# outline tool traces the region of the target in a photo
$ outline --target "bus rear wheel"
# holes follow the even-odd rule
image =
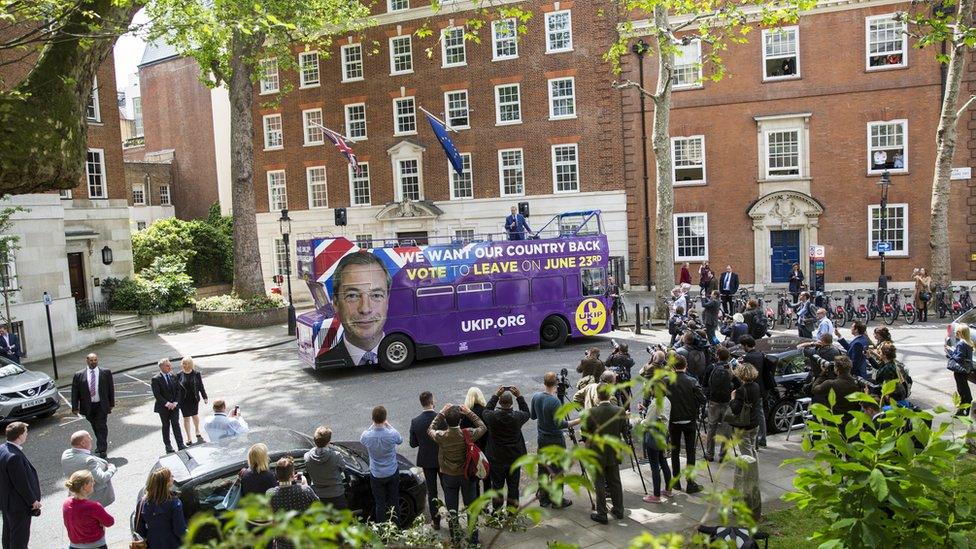
[[[379,361],[380,365],[384,370],[391,371],[396,371],[404,369],[412,365],[415,358],[415,351],[413,342],[407,336],[400,334],[393,334],[386,337],[381,343],[379,347]]]
[[[540,347],[545,348],[556,348],[564,345],[568,337],[568,328],[564,320],[557,316],[549,316],[543,323],[540,328]]]

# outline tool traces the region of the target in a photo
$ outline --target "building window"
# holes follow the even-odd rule
[[[453,166],[448,163],[449,176],[451,188],[451,199],[456,200],[473,198],[473,184],[471,166],[471,153],[462,153],[461,155],[463,166],[462,174],[460,175],[454,170]]]
[[[282,119],[280,114],[263,115],[264,137],[264,149],[267,150],[281,149],[283,146],[283,140]]]
[[[303,52],[299,54],[300,87],[304,88],[319,86],[320,82],[319,63],[319,58],[317,50],[310,52]]]
[[[449,128],[454,129],[465,129],[470,128],[468,100],[468,94],[467,90],[445,92],[445,107],[446,121]]]
[[[507,149],[498,151],[499,159],[499,172],[501,191],[501,196],[520,196],[524,195],[524,176],[523,153],[523,149]]]
[[[136,230],[139,231],[145,230],[147,227],[147,223],[144,221],[138,221],[136,224]]]
[[[265,59],[260,62],[261,75],[260,80],[260,93],[261,95],[279,92],[279,74],[276,57],[269,59]]]
[[[327,182],[326,169],[323,165],[316,167],[310,167],[306,168],[306,173],[309,201],[309,208],[328,208],[327,191]]]
[[[160,205],[167,206],[172,205],[171,200],[170,189],[170,185],[160,185],[159,188]]]
[[[520,94],[520,86],[518,83],[501,85],[495,87],[496,108],[496,125],[516,124],[521,123]]]
[[[408,35],[390,38],[390,51],[391,75],[413,73],[412,56],[412,37]]]
[[[421,177],[419,163],[419,159],[403,159],[397,161],[397,175],[398,201],[409,200],[420,200],[422,196]]]
[[[409,8],[409,0],[388,0],[388,11],[392,12],[404,10]]]
[[[879,173],[885,170],[904,172],[908,170],[907,157],[907,120],[892,120],[894,121],[872,122],[868,123],[868,151],[869,173]]]
[[[132,186],[132,199],[133,205],[138,205],[142,206],[146,205],[145,188],[144,184],[138,184]]]
[[[362,80],[364,77],[362,48],[360,43],[342,46],[341,50],[342,82],[348,82]]]
[[[93,81],[93,86],[86,108],[86,120],[93,122],[100,122],[99,94],[97,77],[95,77]]]
[[[267,171],[267,175],[269,194],[269,211],[276,212],[288,207],[287,199],[286,178],[286,174],[284,170]]]
[[[88,196],[92,199],[102,199],[107,198],[107,189],[105,177],[104,151],[101,149],[88,149],[86,157],[86,172],[88,187]]]
[[[576,118],[575,103],[575,79],[572,77],[549,80],[549,91],[550,119]]]
[[[572,40],[571,13],[568,9],[562,11],[550,12],[545,15],[546,35],[546,53],[553,53],[571,51],[573,47]]]
[[[708,259],[707,213],[674,214],[675,256],[675,261],[703,261]]]
[[[442,30],[442,67],[446,68],[449,67],[466,65],[465,35],[463,27],[450,27]]]
[[[701,80],[701,45],[700,41],[696,40],[686,44],[677,46],[677,51],[674,57],[673,89],[678,90],[683,89],[698,88],[702,87]]]
[[[395,135],[407,135],[416,133],[416,119],[415,102],[413,97],[407,97],[405,98],[399,98],[394,100]]]
[[[345,106],[345,124],[346,136],[351,140],[363,140],[367,139],[367,126],[365,110],[365,103],[350,104]]]
[[[672,137],[673,185],[692,184],[700,184],[705,183],[705,169],[704,136],[693,136],[689,137]]]
[[[304,143],[306,146],[315,145],[320,145],[324,143],[323,121],[321,108],[302,111],[304,136]]]
[[[513,59],[518,57],[517,28],[517,23],[515,18],[494,21],[492,25],[493,53],[493,60],[498,60]]]
[[[73,193],[71,189],[63,189],[59,191],[59,195],[60,199],[64,199],[69,200],[73,198]]]
[[[142,115],[141,97],[134,97],[132,100],[134,123],[134,131],[135,137],[140,137],[144,135],[143,114]]]
[[[475,233],[474,229],[459,229],[455,231],[455,235],[454,239],[455,243],[464,244],[468,244],[475,240]]]
[[[908,204],[888,204],[886,211],[886,218],[884,222],[884,231],[882,231],[881,209],[879,205],[870,205],[868,213],[869,217],[869,256],[877,256],[877,242],[885,242],[889,243],[889,251],[885,252],[885,256],[908,256]]]
[[[288,257],[288,251],[283,240],[277,237],[274,241],[274,274],[283,276],[289,274],[288,263],[287,261]]]
[[[13,251],[9,251],[6,256],[0,254],[0,289],[5,289],[9,291],[16,291],[19,287],[16,269],[16,258]]]
[[[575,192],[579,192],[579,178],[578,147],[575,143],[566,145],[557,145],[552,147],[553,179],[553,187],[555,193]]]
[[[370,191],[369,162],[360,162],[358,165],[359,170],[358,175],[351,165],[348,167],[351,190],[351,204],[354,206],[368,206],[371,202]]]
[[[371,234],[361,234],[355,236],[356,244],[359,248],[366,249],[373,249],[373,239]]]
[[[907,66],[907,34],[904,21],[898,21],[896,13],[866,18],[866,66],[867,70],[894,68]]]
[[[766,178],[800,176],[799,130],[766,131]]]
[[[764,76],[764,80],[774,80],[795,78],[799,77],[799,55],[798,26],[793,26],[762,30]]]

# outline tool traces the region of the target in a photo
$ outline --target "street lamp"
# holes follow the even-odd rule
[[[292,336],[296,335],[297,327],[296,312],[293,304],[293,300],[290,276],[291,275],[290,252],[290,246],[289,242],[291,229],[291,220],[288,214],[288,208],[281,209],[281,216],[279,220],[280,231],[285,248],[285,274],[287,279],[288,301],[288,335]]]
[[[885,255],[889,245],[887,241],[887,216],[888,190],[891,183],[890,176],[888,170],[884,170],[878,183],[882,190],[880,206],[880,232],[879,239],[876,245],[880,260],[880,274],[878,283],[879,293],[879,305],[884,299],[887,289],[887,279],[885,269]]]
[[[651,261],[649,201],[649,180],[647,146],[646,110],[645,102],[644,55],[649,51],[649,45],[643,39],[639,39],[633,44],[631,51],[638,57],[639,73],[639,103],[641,127],[641,146],[643,169],[643,180],[645,213],[644,217],[645,255],[645,262],[646,284],[647,291],[651,291]]]

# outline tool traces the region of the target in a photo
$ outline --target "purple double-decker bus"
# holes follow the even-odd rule
[[[368,250],[345,238],[316,238],[297,241],[298,273],[310,289],[317,309],[298,317],[298,352],[306,365],[318,369],[375,365],[391,371],[409,367],[414,360],[538,344],[545,348],[562,346],[568,337],[590,336],[611,331],[611,300],[605,295],[609,250],[598,210],[557,214],[539,232],[524,240],[499,240],[486,236],[417,246],[413,241],[390,240]]]

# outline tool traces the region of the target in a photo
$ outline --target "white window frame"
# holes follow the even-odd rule
[[[302,110],[303,136],[303,141],[305,147],[323,145],[325,141],[325,136],[324,131],[321,127],[313,126],[308,116],[314,113],[318,113],[319,122],[314,122],[322,127],[324,121],[322,110],[321,108]],[[320,135],[318,140],[313,139],[315,131]]]
[[[763,130],[763,173],[764,179],[769,180],[796,179],[804,177],[804,160],[803,129],[799,127],[778,127]],[[769,135],[773,133],[784,133],[787,132],[796,132],[797,136],[797,174],[787,175],[776,175],[770,174],[769,151]]]
[[[549,104],[549,119],[554,120],[573,119],[577,118],[576,97],[575,77],[560,77],[547,80],[547,84]],[[556,83],[566,81],[571,82],[572,91],[572,95],[558,98],[554,97],[554,92],[553,88]],[[555,115],[555,103],[557,99],[562,100],[568,100],[572,110],[572,114],[567,114]]]
[[[871,33],[870,28],[872,23],[879,20],[893,19],[898,13],[890,13],[872,16],[865,17],[865,35],[864,39],[865,49],[865,71],[879,71],[902,68],[908,66],[908,38],[904,21],[900,22],[902,26],[901,35],[902,40],[901,51],[902,58],[901,63],[876,66],[870,65],[871,51]],[[885,55],[893,55],[889,53]]]
[[[525,196],[525,154],[523,148],[498,149],[497,157],[499,173],[499,188],[501,197]],[[518,151],[520,156],[521,180],[521,193],[505,193],[505,169],[503,161],[503,153]]]
[[[364,141],[368,139],[368,128],[366,114],[366,104],[361,102],[344,105],[344,111],[345,133],[350,141]],[[361,137],[352,135],[352,125],[353,121],[350,116],[350,109],[356,107],[362,107],[363,116],[362,120],[363,134]]]
[[[93,85],[90,100],[94,109],[94,116],[92,117],[87,116],[88,105],[85,106],[85,117],[88,122],[101,123],[101,117],[99,101],[99,89],[97,77],[96,75],[93,80]]]
[[[509,83],[494,86],[496,122],[496,126],[513,125],[522,124],[521,95],[520,83]],[[514,103],[518,108],[518,119],[516,120],[503,121],[501,118],[502,106],[500,99],[500,88],[516,87],[515,88],[518,94],[518,101]]]
[[[283,123],[282,116],[279,112],[274,114],[264,115],[262,118],[263,125],[264,145],[264,150],[267,151],[283,149]],[[272,145],[273,138],[272,130],[269,130],[269,121],[277,117],[279,127],[277,131],[279,132],[279,139],[280,143],[276,145]]]
[[[86,152],[86,183],[88,191],[88,195],[89,199],[104,199],[108,198],[108,188],[105,160],[105,154],[103,149],[97,148],[89,148]],[[87,156],[90,152],[98,155],[100,172],[98,176],[100,180],[99,184],[101,192],[97,195],[91,192],[93,188],[91,180],[93,175],[89,170],[89,162]]]
[[[793,26],[787,26],[770,29],[764,29],[762,32],[762,61],[763,81],[769,81],[792,80],[801,78],[799,26],[795,25]],[[789,59],[790,55],[777,55],[769,57],[767,53],[767,46],[766,42],[768,37],[777,35],[781,33],[793,33],[795,50],[793,55],[795,66],[795,74],[791,75],[771,76],[767,74],[767,61],[771,59]]]
[[[146,189],[144,183],[140,183],[132,185],[132,201],[134,206],[147,206],[146,193]],[[137,199],[137,190],[141,198]]]
[[[389,38],[388,44],[389,48],[390,68],[390,75],[401,75],[414,73],[414,68],[412,56],[412,35],[408,35],[394,36]],[[409,63],[409,69],[401,70],[396,70],[396,64],[397,56],[393,42],[407,40],[409,48],[406,54],[399,54],[402,56],[405,55]]]
[[[477,236],[475,229],[455,229],[454,234],[454,241],[459,242],[463,244],[467,244],[473,242]]]
[[[373,249],[373,239],[372,234],[357,234],[355,237],[355,242],[358,247],[362,249]]]
[[[909,171],[908,158],[909,134],[908,119],[896,119],[886,121],[874,121],[868,122],[866,127],[867,147],[867,174],[872,175],[877,175],[883,173],[886,169],[873,169],[873,155],[871,139],[871,131],[873,126],[888,125],[902,125],[903,141],[902,147],[903,151],[903,168],[888,168],[889,173],[906,173]]]
[[[351,164],[347,166],[347,172],[349,181],[350,199],[350,207],[366,207],[371,206],[371,186],[369,162],[359,162],[358,165],[361,170],[360,174],[365,173],[365,176],[356,176]],[[367,201],[363,203],[356,203],[355,184],[358,180],[365,180],[367,193]]]
[[[415,155],[408,155],[410,156],[396,157],[394,162],[395,201],[399,202],[405,200],[404,194],[403,181],[402,163],[412,161],[416,163],[417,171],[415,175],[417,179],[417,197],[409,200],[424,200],[424,187],[423,168],[422,157]]]
[[[172,201],[170,189],[170,185],[166,184],[162,184],[159,186],[160,200],[160,206],[172,206]]]
[[[289,250],[286,249],[284,241],[282,238],[274,238],[272,241],[272,262],[273,274],[276,276],[285,276],[288,271],[288,265],[285,263],[289,257]]]
[[[444,103],[445,107],[444,114],[448,129],[455,130],[464,130],[470,128],[470,96],[467,89],[462,90],[452,90],[444,93]],[[450,96],[454,94],[464,94],[464,117],[467,121],[467,123],[462,125],[456,125],[452,124],[451,119]]]
[[[703,185],[707,184],[706,157],[705,140],[704,135],[692,135],[690,136],[671,137],[672,179],[674,187]],[[677,164],[676,145],[679,141],[690,141],[696,139],[701,141],[701,162],[702,178],[695,180],[688,180],[678,181],[677,172],[679,168]],[[683,169],[692,169],[698,166],[684,166]]]
[[[417,104],[414,96],[406,96],[393,99],[394,134],[394,136],[398,136],[417,135]],[[413,130],[405,131],[400,131],[400,116],[398,113],[398,104],[408,100],[412,101],[413,107]]]
[[[498,19],[492,22],[492,61],[499,61],[519,58],[518,47],[518,21],[514,18]],[[499,45],[506,44],[510,42],[516,51],[512,54],[499,55]],[[512,36],[499,36],[498,29],[500,24],[506,28],[510,25],[512,29]]]
[[[343,45],[340,49],[341,73],[341,83],[363,81],[365,73],[364,68],[364,62],[363,49],[361,43]],[[356,49],[359,53],[359,60],[351,62],[347,59],[347,52]],[[358,66],[359,76],[349,77],[349,69],[353,66]]]
[[[287,176],[285,170],[269,170],[266,174],[268,193],[268,206],[270,212],[280,212],[280,210],[288,208],[287,183]],[[281,191],[281,203],[276,204],[274,189],[278,188],[278,185],[273,185],[272,181],[277,174],[281,174],[282,178],[280,187]]]
[[[300,82],[300,89],[305,89],[319,87],[321,83],[321,75],[318,51],[309,51],[307,52],[300,52],[298,58],[298,70]],[[314,68],[316,79],[313,81],[306,80],[306,69],[305,64],[308,57],[313,57],[315,68]]]
[[[387,0],[387,12],[396,12],[403,11],[409,9],[409,0]],[[404,3],[405,5],[401,7],[395,7],[398,2]]]
[[[709,256],[709,243],[708,216],[708,212],[683,212],[673,214],[673,223],[672,228],[674,236],[674,258],[675,262],[694,261],[707,261]],[[678,228],[678,218],[691,218],[695,217],[701,217],[704,221],[704,256],[683,256],[679,254],[679,240],[677,228]]]
[[[885,257],[909,257],[909,207],[908,203],[888,203],[887,208],[901,208],[903,212],[904,222],[901,231],[904,244],[904,249],[899,251],[893,251],[885,252]],[[873,214],[875,210],[880,211],[880,204],[869,204],[867,210],[867,241],[868,257],[879,257],[878,251],[873,250],[873,241],[872,236],[873,228],[872,224],[873,220]],[[889,216],[888,220],[892,219]]]
[[[132,97],[133,117],[133,129],[135,137],[140,137],[144,136],[144,123],[141,100],[141,96]]]
[[[471,196],[458,196],[457,192],[458,190],[459,176],[449,161],[448,164],[448,171],[450,187],[450,200],[470,200],[474,198],[473,175],[472,166],[473,168],[471,153],[461,153],[463,168],[462,172],[467,178],[467,182],[470,187],[471,192]]]
[[[679,68],[678,60],[678,55],[675,54],[673,78],[677,75],[678,71],[681,67],[691,66],[697,75],[693,82],[681,84],[673,81],[672,90],[677,91],[691,89],[700,89],[704,86],[702,78],[702,63],[701,40],[692,40],[689,44],[683,45],[679,45],[678,48],[681,53],[682,60],[684,60],[684,48],[693,47],[695,59],[692,63],[682,63]]]
[[[63,200],[69,200],[73,199],[73,190],[69,189],[61,189],[59,192],[59,198]]]
[[[259,84],[260,90],[260,95],[267,95],[280,92],[280,75],[276,57],[262,59],[260,62],[261,75]]]
[[[572,13],[569,9],[546,13],[544,19],[544,27],[546,35],[546,54],[569,52],[573,51]],[[563,14],[567,15],[568,31],[569,35],[568,46],[558,49],[553,49],[552,38],[552,32],[550,31],[549,22],[551,18]],[[560,33],[565,31],[556,31]]]
[[[308,209],[327,209],[329,204],[328,191],[328,180],[327,169],[324,164],[319,166],[310,166],[306,167],[306,176],[308,203]],[[325,189],[325,204],[315,205],[315,192],[312,187],[320,185]],[[321,170],[323,178],[322,181],[313,182],[312,177],[313,171]]]
[[[581,185],[580,175],[579,148],[577,143],[565,143],[551,146],[552,187],[555,194],[560,194],[579,193]],[[563,165],[575,165],[575,188],[560,190],[558,187],[557,167]],[[572,163],[566,162],[557,162],[556,150],[560,148],[570,148],[574,149],[574,160]]]
[[[458,26],[450,26],[441,30],[441,38],[442,68],[449,68],[467,66],[466,41],[466,35],[464,27]],[[448,50],[447,35],[456,31],[460,31],[461,39],[460,50],[463,58],[461,61],[448,63]],[[449,47],[457,48],[457,44]]]

